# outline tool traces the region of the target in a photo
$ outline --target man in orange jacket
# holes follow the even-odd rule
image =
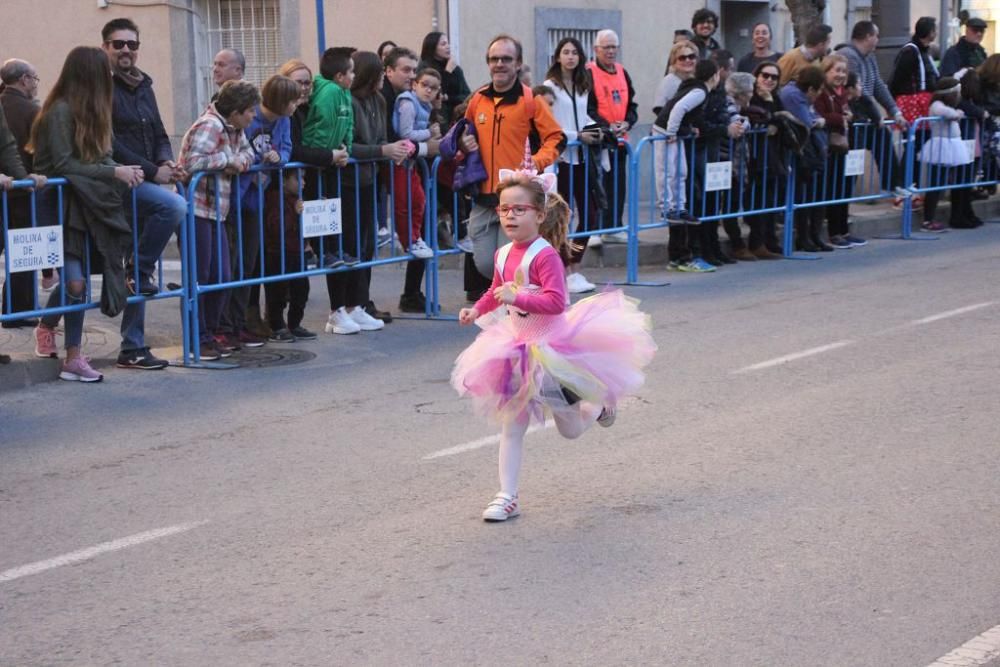
[[[487,177],[481,184],[470,217],[469,232],[473,245],[473,263],[481,281],[466,275],[467,298],[478,297],[489,285],[493,275],[496,248],[506,243],[495,208],[499,200],[495,193],[500,169],[533,168],[540,172],[556,161],[565,144],[565,137],[545,101],[533,99],[529,88],[520,84],[519,75],[522,64],[522,45],[509,35],[499,35],[490,42],[486,56],[492,83],[473,93],[465,118],[474,126],[478,139],[466,133],[461,139],[465,153],[480,150]],[[528,148],[532,132],[538,147],[533,151]]]

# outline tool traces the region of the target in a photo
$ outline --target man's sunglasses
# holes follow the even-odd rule
[[[116,50],[121,50],[127,45],[130,51],[135,51],[139,50],[140,42],[136,40],[109,40],[104,43],[111,45]]]

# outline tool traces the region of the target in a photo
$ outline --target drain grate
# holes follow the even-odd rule
[[[291,349],[286,350],[262,349],[261,350],[243,351],[230,359],[239,364],[241,368],[262,368],[294,365],[308,362],[316,358],[316,354],[307,350]]]

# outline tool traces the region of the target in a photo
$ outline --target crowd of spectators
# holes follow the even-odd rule
[[[157,295],[156,263],[186,217],[188,202],[175,189],[205,170],[193,193],[193,245],[200,285],[268,277],[267,283],[209,291],[199,296],[197,345],[201,360],[216,360],[246,348],[318,338],[302,324],[309,297],[309,278],[296,276],[314,264],[325,269],[330,308],[325,332],[338,335],[381,330],[393,317],[370,300],[371,268],[362,268],[393,235],[408,263],[398,307],[403,312],[424,313],[423,278],[434,247],[455,243],[463,250],[466,298],[474,302],[491,283],[495,250],[505,242],[497,216],[495,186],[499,169],[556,170],[560,193],[574,207],[577,242],[564,258],[569,293],[595,290],[580,269],[587,247],[625,242],[630,135],[639,119],[637,95],[614,30],[598,31],[591,54],[572,36],[559,40],[540,85],[533,87],[518,39],[499,34],[485,48],[490,80],[473,90],[452,55],[447,35],[431,31],[416,51],[386,40],[374,52],[339,46],[324,51],[316,74],[298,58],[284,64],[258,88],[244,79],[246,60],[237,49],[225,48],[213,58],[213,100],[185,134],[176,159],[162,122],[151,78],[139,68],[140,28],[124,17],[106,23],[99,48],[73,48],[43,105],[37,101],[40,76],[30,62],[10,58],[0,69],[0,189],[9,190],[14,180],[32,179],[35,192],[8,193],[10,228],[64,221],[64,266],[40,276],[51,308],[84,302],[87,270],[103,267],[101,311],[122,316],[119,367],[153,370],[167,366],[144,341],[145,301],[128,297]],[[778,212],[745,215],[746,240],[735,216],[723,220],[729,248],[720,244],[717,218],[723,207],[747,210],[777,209],[785,199],[788,169],[796,169],[795,248],[822,253],[866,244],[850,230],[847,204],[809,205],[810,201],[851,198],[853,182],[843,174],[849,149],[870,150],[884,189],[922,209],[924,231],[981,225],[970,204],[979,190],[953,188],[950,224],[936,218],[941,190],[916,197],[904,179],[899,139],[920,116],[941,116],[915,131],[922,183],[944,188],[956,182],[957,169],[983,170],[993,147],[978,137],[992,135],[1000,108],[1000,55],[989,55],[981,45],[987,23],[975,17],[965,22],[964,35],[936,61],[931,50],[938,30],[934,18],[921,17],[885,79],[874,56],[880,32],[870,20],[854,25],[848,42],[831,50],[831,27],[816,24],[785,54],[774,50],[768,23],[751,26],[751,52],[733,55],[714,39],[720,20],[710,9],[698,9],[688,29],[675,31],[663,78],[652,97],[656,207],[669,228],[668,269],[701,274],[738,261],[779,260]],[[61,315],[5,320],[3,327],[34,327],[36,355],[57,358],[56,327],[63,325],[62,379],[92,382],[103,379],[81,351],[84,310],[70,310]],[[333,196],[342,200],[343,234],[303,240],[299,224],[305,201]],[[35,280],[30,273],[12,273],[4,284],[3,312],[33,311]],[[703,193],[707,163],[732,160],[734,185],[726,201]],[[416,159],[441,157],[436,201],[428,201]],[[426,207],[438,209],[439,229],[423,229]],[[65,198],[45,183],[54,176],[68,179]],[[289,162],[305,162],[311,169],[273,170]]]

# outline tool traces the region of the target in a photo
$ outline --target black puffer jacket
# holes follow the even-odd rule
[[[159,164],[173,159],[173,152],[161,118],[152,85],[152,79],[144,73],[141,84],[133,88],[115,73],[114,79],[114,95],[112,120],[114,137],[113,146],[113,158],[118,164],[137,165],[142,167],[146,180],[153,180]]]

